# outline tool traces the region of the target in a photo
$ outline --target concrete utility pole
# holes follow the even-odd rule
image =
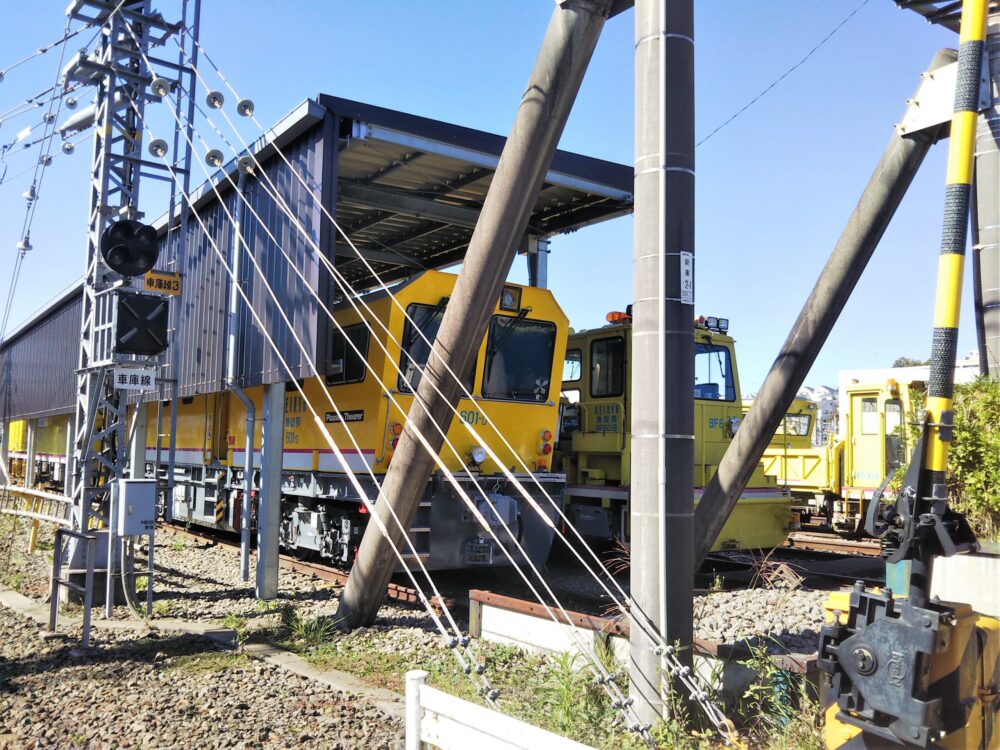
[[[693,1],[639,0],[636,4],[635,85],[636,115],[634,285],[632,342],[631,547],[631,605],[657,626],[667,642],[682,645],[681,658],[690,663],[693,613],[694,407],[694,301],[695,189]],[[633,627],[631,641],[630,690],[640,722],[653,724],[663,713],[661,660],[639,628]]]
[[[973,223],[974,238],[973,259],[974,277],[973,282],[976,301],[977,335],[979,346],[981,371],[994,379],[1000,379],[1000,13],[994,12],[988,17],[986,44],[991,99],[989,108],[979,116],[977,129],[975,167],[976,172]]]
[[[695,560],[699,564],[708,553],[742,493],[770,440],[803,382],[931,146],[947,132],[947,126],[937,126],[903,136],[896,131],[830,257],[780,351],[751,408],[722,459],[695,512]],[[953,50],[941,50],[929,66],[931,71],[955,61],[957,57]]]
[[[434,451],[439,451],[444,441],[434,425],[447,429],[452,420],[451,407],[458,403],[459,387],[441,362],[445,361],[454,373],[466,373],[479,350],[489,321],[527,226],[527,222],[611,6],[611,0],[561,0],[555,10],[473,234],[455,289],[449,302],[405,428],[384,481],[376,509],[396,546],[402,548],[403,533],[386,507],[391,504],[405,529],[412,524],[433,467],[433,459],[413,435],[422,432]],[[373,622],[397,561],[374,520],[367,526],[338,611],[344,627],[353,628]]]

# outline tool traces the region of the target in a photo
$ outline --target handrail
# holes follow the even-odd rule
[[[57,626],[59,605],[59,587],[62,586],[83,596],[84,600],[82,643],[83,648],[88,648],[90,644],[91,614],[96,545],[96,536],[61,527],[56,529],[54,542],[52,575],[50,597],[49,632],[55,634]],[[86,543],[86,563],[85,582],[83,586],[61,577],[64,536],[73,538]]]
[[[12,484],[0,485],[0,492],[9,492],[19,494],[31,495],[36,497],[66,504],[72,504],[72,498],[59,494]]]

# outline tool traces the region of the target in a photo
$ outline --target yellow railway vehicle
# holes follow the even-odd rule
[[[564,403],[559,442],[560,467],[567,475],[566,502],[569,518],[586,537],[606,539],[629,537],[631,314],[615,312],[608,314],[609,326],[576,332],[569,337],[562,389]],[[741,423],[742,411],[734,341],[728,334],[728,320],[701,317],[695,323],[695,471],[696,501],[709,481]],[[782,544],[794,522],[788,496],[759,467],[712,549],[770,548]]]
[[[800,509],[806,514],[820,512],[827,507],[827,501],[836,488],[840,487],[840,459],[843,443],[831,440],[830,445],[815,445],[815,437],[818,427],[818,405],[807,398],[796,397],[778,428],[762,458],[765,474],[775,478],[779,486],[788,489],[796,500],[807,501]],[[744,414],[748,411],[753,402],[748,400],[744,402]]]
[[[35,471],[35,483],[53,483],[59,485],[64,481],[66,461],[66,450],[70,415],[56,415],[37,419],[34,423],[35,444],[34,449]],[[24,420],[15,420],[10,422],[8,445],[9,470],[13,479],[22,482],[25,477],[28,454],[28,422]]]
[[[392,294],[412,319],[412,325],[385,292],[365,297],[372,315],[365,319],[346,302],[333,311],[344,332],[333,330],[326,377],[305,379],[303,388],[372,501],[378,495],[368,470],[380,479],[387,471],[430,348],[414,329],[414,324],[433,341],[457,277],[429,270],[394,288]],[[559,416],[558,387],[569,323],[549,290],[508,284],[494,312],[472,373],[466,373],[466,385],[474,398],[459,401],[460,419],[474,426],[505,466],[520,479],[544,508],[550,508],[535,480],[559,503],[566,477],[552,471],[551,454]],[[281,540],[286,549],[313,552],[344,565],[352,561],[367,519],[362,502],[298,391],[289,384],[285,400]],[[171,501],[174,520],[229,530],[239,529],[245,458],[245,410],[233,394],[224,392],[183,399],[179,405],[176,447],[176,486]],[[472,565],[502,565],[508,562],[439,470],[431,479],[409,536],[428,569],[460,568]],[[447,433],[458,455],[445,446],[440,457],[489,519],[504,518],[536,563],[547,558],[554,531],[531,509],[457,418]],[[146,438],[147,473],[152,474],[156,453],[155,421],[151,419]],[[258,432],[253,460],[255,486],[259,486],[260,440]],[[246,389],[261,416],[263,388]],[[366,356],[370,372],[348,343],[349,338]],[[400,344],[418,361],[419,368],[402,355]],[[391,404],[383,389],[387,385],[401,408]],[[511,447],[503,445],[493,428],[502,432]],[[340,416],[331,407],[326,393],[336,402]],[[473,484],[478,484],[490,498],[488,503]],[[377,321],[382,321],[392,334],[391,339]],[[167,455],[161,450],[161,468]]]
[[[796,398],[764,454],[764,471],[781,486],[787,487],[797,501],[804,520],[809,516],[825,517],[826,522],[843,531],[855,532],[860,529],[868,503],[887,477],[891,477],[905,462],[914,445],[913,430],[908,428],[907,419],[914,411],[914,400],[925,391],[924,380],[899,381],[891,378],[879,383],[850,383],[842,395],[839,432],[824,445],[813,445],[813,434],[816,428],[816,404],[806,399]]]

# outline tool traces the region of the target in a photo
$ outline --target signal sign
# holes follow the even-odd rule
[[[158,271],[153,270],[146,273],[144,277],[144,286],[145,290],[179,297],[182,293],[182,278],[181,274]]]

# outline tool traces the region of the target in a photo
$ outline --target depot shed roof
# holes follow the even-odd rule
[[[297,336],[310,351],[297,350],[291,331],[270,331],[284,358],[294,366],[296,378],[324,370],[329,321],[321,314],[311,292],[330,298],[340,296],[313,252],[317,246],[359,292],[377,288],[376,272],[384,283],[399,282],[421,271],[454,265],[463,259],[505,143],[503,136],[327,95],[305,101],[250,145],[267,175],[296,215],[297,224],[282,214],[277,199],[256,174],[251,178],[248,199],[260,218],[245,222],[244,235],[278,299],[269,298],[257,281],[245,287],[252,306],[263,320],[276,321],[278,308],[290,312]],[[224,389],[226,311],[229,280],[220,257],[232,251],[230,215],[239,207],[230,181],[237,171],[235,158],[192,192],[192,201],[208,232],[190,220],[183,243],[167,243],[159,265],[183,273],[185,293],[173,305],[172,319],[182,345],[170,354],[181,397]],[[82,286],[78,283],[10,333],[0,349],[0,417],[44,416],[73,410]],[[557,151],[531,213],[525,237],[543,239],[628,213],[632,210],[632,167],[568,152]],[[289,378],[243,308],[237,356],[237,382],[245,387]],[[310,293],[288,271],[283,253],[289,253],[313,289]],[[177,225],[177,213],[170,222],[165,214],[154,223],[163,238]],[[333,227],[322,212],[331,211],[342,232]],[[366,259],[361,262],[351,245]]]

